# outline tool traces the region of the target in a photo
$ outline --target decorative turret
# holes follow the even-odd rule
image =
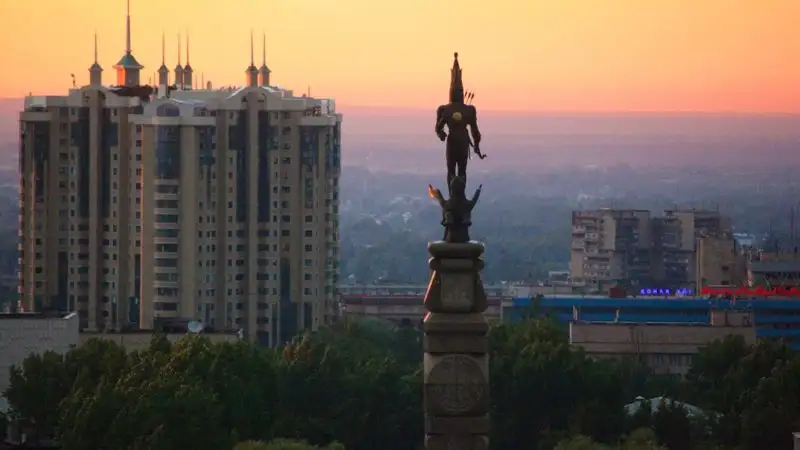
[[[268,67],[266,63],[266,37],[265,32],[263,36],[262,49],[262,65],[259,70],[260,85],[263,87],[267,87],[270,86],[270,75],[271,71]]]
[[[98,86],[102,85],[102,74],[103,70],[98,61],[98,44],[97,35],[95,32],[94,39],[94,62],[89,69],[90,77],[90,85],[94,86]]]
[[[159,88],[162,86],[167,86],[169,83],[169,70],[165,63],[165,37],[162,31],[162,63],[158,70],[158,82]]]
[[[181,46],[180,33],[177,37],[178,43],[178,61],[177,65],[174,70],[175,74],[175,84],[178,89],[182,89],[183,85],[184,77],[184,73],[183,75],[184,70],[181,64]]]
[[[258,79],[259,73],[258,69],[254,64],[254,49],[253,34],[251,30],[250,49],[251,56],[250,65],[246,71],[246,85],[249,87],[258,87]]]
[[[114,67],[117,71],[117,86],[133,87],[140,85],[140,71],[144,68],[135,58],[132,53],[131,44],[131,27],[130,0],[127,0],[126,32],[126,45],[125,52],[123,56]]]
[[[190,49],[189,36],[187,32],[186,45],[186,50],[187,62],[183,69],[183,88],[186,90],[192,90],[192,80],[193,70],[189,62],[190,58]]]

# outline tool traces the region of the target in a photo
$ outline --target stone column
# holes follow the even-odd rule
[[[425,296],[424,304],[428,312],[424,320],[424,384],[425,450],[488,450],[489,415],[489,381],[487,343],[488,324],[483,314],[487,307],[487,301],[480,275],[483,265],[484,246],[478,242],[460,243],[449,243],[438,241],[429,244],[428,249],[431,256],[429,263],[433,273]]]

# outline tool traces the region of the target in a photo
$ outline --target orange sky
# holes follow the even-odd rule
[[[145,82],[161,63],[161,31],[167,34],[167,65],[176,66],[176,34],[191,34],[191,65],[216,84],[242,84],[249,59],[249,30],[256,30],[256,59],[261,60],[261,30],[267,33],[267,55],[275,83],[303,92],[310,83],[313,96],[334,96],[340,105],[431,107],[446,99],[453,50],[460,52],[466,87],[476,90],[475,103],[483,109],[556,110],[605,110],[800,111],[800,0],[225,0],[132,0],[133,51],[145,68]],[[93,34],[97,30],[106,81],[112,81],[111,68],[124,50],[124,0],[4,1],[0,1],[0,97],[17,97],[29,93],[62,93],[71,84],[69,73],[75,73],[80,84],[86,83],[91,62]]]

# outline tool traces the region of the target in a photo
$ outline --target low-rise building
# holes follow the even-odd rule
[[[52,351],[63,354],[79,344],[79,319],[77,314],[72,313],[64,315],[52,315],[37,313],[11,313],[9,314],[0,314],[0,393],[8,387],[10,370],[13,365],[18,365],[31,354]]]
[[[756,342],[756,330],[753,324],[752,313],[744,311],[716,310],[711,312],[709,324],[701,324],[599,322],[593,323],[574,321],[569,324],[570,344],[582,347],[589,356],[596,358],[635,358],[644,363],[655,373],[662,374],[685,375],[691,366],[694,357],[701,348],[716,340],[720,340],[730,335],[740,335],[749,343]]]

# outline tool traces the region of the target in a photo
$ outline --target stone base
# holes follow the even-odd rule
[[[425,450],[488,450],[489,446],[489,441],[488,436],[467,434],[469,435],[430,435],[425,437]]]
[[[428,248],[431,257],[429,265],[433,272],[425,297],[425,307],[429,311],[423,322],[424,340],[424,356],[423,365],[426,450],[488,450],[489,412],[490,407],[488,349],[487,335],[489,327],[483,313],[488,305],[480,274],[483,267],[483,245],[476,242],[458,244],[433,241]]]

